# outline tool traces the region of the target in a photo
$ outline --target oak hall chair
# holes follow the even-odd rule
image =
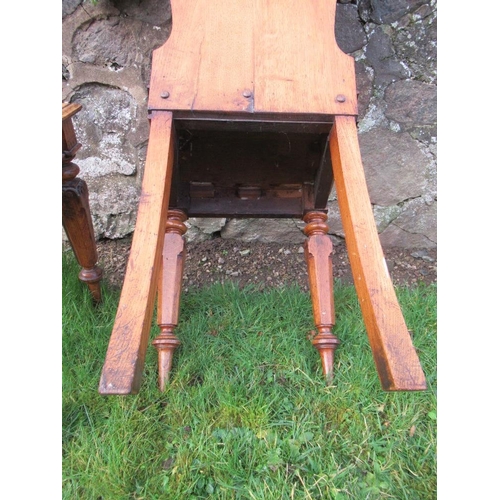
[[[426,389],[425,379],[395,294],[378,237],[364,175],[356,131],[357,101],[353,59],[337,47],[334,30],[336,6],[335,0],[171,0],[173,28],[167,43],[154,51],[149,98],[150,136],[137,221],[121,296],[99,385],[100,394],[130,394],[139,391],[156,295],[160,335],[152,342],[158,351],[160,389],[164,389],[171,371],[173,352],[180,342],[174,332],[177,325],[185,250],[183,236],[187,217],[275,217],[304,219],[307,239],[305,250],[314,317],[317,333],[312,342],[319,352],[326,380],[332,379],[334,354],[339,341],[332,332],[335,322],[333,295],[332,244],[327,234],[327,201],[334,182],[356,289],[382,388],[389,391]]]

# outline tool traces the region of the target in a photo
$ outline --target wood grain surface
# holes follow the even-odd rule
[[[153,114],[150,126],[150,136],[135,230],[118,308],[100,381],[99,392],[103,394],[130,394],[137,393],[141,382],[145,356],[152,320],[152,315],[157,289],[168,205],[173,164],[172,114],[167,112]]]
[[[295,0],[171,0],[173,30],[166,43],[154,51],[149,103],[149,109],[184,110],[195,114],[201,112],[240,112],[263,115],[275,113],[295,115],[305,114],[309,116],[341,114],[357,115],[357,104],[353,58],[340,51],[334,33],[336,0],[316,0],[312,2],[299,2]]]
[[[356,289],[368,336],[381,383],[384,390],[422,390],[426,388],[425,378],[403,317],[387,267],[376,228],[360,155],[356,125],[354,117],[339,116],[335,118],[335,124],[330,143],[334,176],[340,212],[346,238],[347,249]]]

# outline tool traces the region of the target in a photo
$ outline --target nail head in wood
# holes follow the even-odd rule
[[[170,94],[168,91],[164,91],[166,92],[162,92],[160,96],[162,99],[166,99],[169,98]]]
[[[346,97],[344,95],[340,94],[336,96],[336,100],[337,102],[342,103],[346,101]]]

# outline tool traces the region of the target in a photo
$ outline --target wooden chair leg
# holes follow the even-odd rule
[[[62,172],[62,223],[69,240],[77,261],[82,268],[79,274],[79,279],[88,286],[93,298],[94,302],[98,303],[102,300],[100,283],[102,276],[102,269],[96,265],[98,258],[93,227],[90,210],[87,184],[84,180],[76,177],[79,172],[79,167],[72,162],[63,163]]]
[[[426,390],[426,381],[402,314],[385,261],[373,216],[360,154],[355,118],[351,116],[337,116],[330,140],[330,148],[340,213],[346,237],[346,244],[356,289],[376,366],[383,389],[388,391],[403,390]]]
[[[158,280],[170,191],[174,157],[172,116],[170,112],[159,111],[153,113],[150,124],[150,135],[141,194],[135,230],[118,308],[99,385],[99,392],[106,395],[117,394],[134,394],[138,392],[141,383],[146,350],[148,343]]]
[[[183,235],[187,229],[184,223],[187,218],[186,214],[180,210],[173,209],[168,211],[163,248],[162,264],[158,289],[158,322],[161,331],[159,336],[152,343],[158,351],[158,378],[160,391],[164,391],[166,383],[169,379],[174,351],[181,343],[173,332],[178,323],[178,319],[182,284],[182,280],[185,258],[185,245]]]
[[[334,352],[340,342],[331,331],[335,323],[334,298],[333,293],[333,271],[332,266],[333,246],[331,240],[327,235],[328,227],[326,223],[327,217],[325,213],[313,211],[308,213],[303,217],[306,224],[304,231],[308,238],[305,245],[305,256],[307,264],[314,320],[318,333],[312,341],[319,353],[322,361],[323,372],[328,383],[332,382],[333,375]]]

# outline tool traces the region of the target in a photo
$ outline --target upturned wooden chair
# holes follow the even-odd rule
[[[159,386],[163,391],[171,370],[173,353],[180,342],[174,332],[177,324],[185,250],[183,236],[187,217],[280,217],[304,219],[307,241],[305,250],[317,336],[311,341],[320,353],[325,378],[332,380],[334,353],[339,341],[332,332],[335,321],[333,294],[332,244],[328,234],[326,203],[334,180],[354,281],[380,381],[384,390],[424,390],[427,385],[391,282],[376,229],[361,160],[356,127],[357,104],[354,61],[336,45],[334,26],[336,7],[335,0],[171,0],[173,27],[169,40],[153,54],[149,101],[150,135],[137,221],[121,296],[99,386],[100,394],[131,394],[139,390],[157,290],[160,334],[153,342],[159,353]]]

